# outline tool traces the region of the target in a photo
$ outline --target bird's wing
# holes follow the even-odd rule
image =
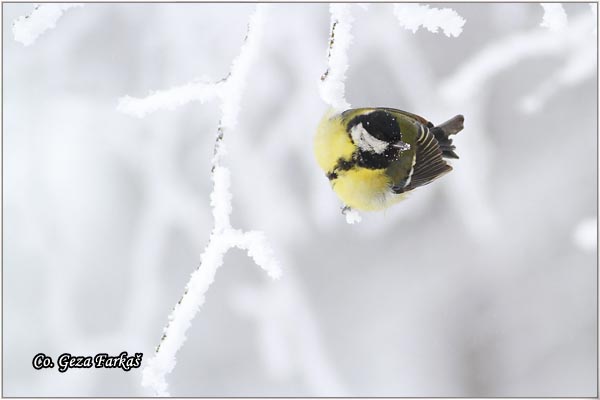
[[[427,128],[423,127],[416,141],[416,154],[415,163],[412,169],[404,183],[403,187],[396,186],[392,189],[397,193],[402,193],[427,184],[431,182],[446,173],[452,170],[452,167],[445,162],[442,157],[442,151],[439,146],[438,142],[433,134]]]
[[[433,127],[433,124],[424,118],[418,115],[401,110],[397,109],[389,108],[382,108],[382,110],[384,110],[390,113],[395,114],[399,114],[415,120],[427,127]]]

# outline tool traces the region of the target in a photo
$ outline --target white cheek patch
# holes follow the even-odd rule
[[[380,140],[369,134],[367,130],[362,126],[362,123],[360,123],[351,128],[350,133],[353,141],[361,150],[375,153],[380,154],[384,153],[387,148],[389,144],[387,142]]]

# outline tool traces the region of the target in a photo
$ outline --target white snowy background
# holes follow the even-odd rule
[[[338,201],[312,156],[312,135],[326,107],[319,94],[319,78],[326,69],[330,19],[328,4],[272,4],[267,8],[260,42],[242,94],[238,126],[226,133],[227,153],[222,163],[230,168],[234,227],[264,231],[283,270],[280,280],[270,280],[242,250],[230,250],[187,334],[173,371],[166,377],[172,396],[596,396],[597,312],[597,74],[596,11],[587,4],[565,4],[566,18],[556,9],[546,16],[540,4],[447,4],[431,6],[451,8],[467,20],[459,37],[402,27],[391,4],[354,5],[345,97],[352,106],[386,106],[409,110],[438,123],[460,112],[465,115],[465,129],[455,139],[459,156],[453,172],[385,212],[363,215],[360,224],[346,224]],[[145,361],[152,356],[168,317],[199,261],[212,229],[210,168],[220,111],[218,102],[190,103],[137,118],[116,110],[122,96],[140,97],[199,79],[215,81],[226,76],[242,45],[254,4],[91,4],[66,10],[55,25],[26,46],[14,39],[13,21],[32,12],[33,4],[3,4],[4,101],[3,390],[4,396],[132,396],[153,394],[141,386],[142,370],[34,370],[30,362],[36,353],[89,355],[143,352]]]

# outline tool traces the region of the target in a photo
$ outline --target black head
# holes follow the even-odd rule
[[[402,137],[398,123],[395,117],[386,111],[377,110],[370,113],[358,116],[351,120],[348,126],[349,130],[358,125],[361,124],[366,131],[375,138],[388,143],[395,143],[401,141]]]
[[[386,167],[399,156],[400,149],[394,146],[401,141],[402,137],[398,123],[394,116],[384,111],[378,110],[368,114],[360,115],[352,119],[348,125],[348,133],[357,147],[355,158],[359,165],[368,168],[377,169]]]

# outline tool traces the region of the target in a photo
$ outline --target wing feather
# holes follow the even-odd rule
[[[446,173],[452,170],[452,167],[446,163],[442,157],[443,153],[439,146],[438,142],[432,133],[426,128],[425,134],[417,141],[416,158],[413,171],[408,180],[406,185],[403,189],[404,192],[429,183]]]

